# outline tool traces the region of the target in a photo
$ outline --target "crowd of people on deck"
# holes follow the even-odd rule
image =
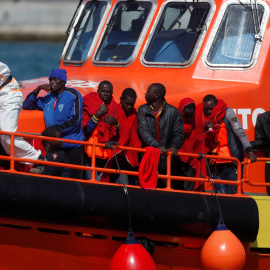
[[[228,158],[233,157],[243,162],[246,151],[252,163],[258,160],[252,149],[267,149],[268,157],[270,152],[270,112],[263,113],[258,118],[255,130],[255,140],[250,143],[235,112],[222,100],[210,94],[205,96],[200,104],[196,105],[194,100],[189,97],[182,99],[179,104],[178,108],[166,102],[166,87],[160,83],[154,83],[149,86],[145,94],[146,103],[140,106],[136,112],[135,106],[137,95],[135,90],[129,87],[123,90],[119,104],[114,100],[112,83],[108,81],[99,82],[97,92],[91,92],[82,97],[78,90],[66,87],[67,78],[66,69],[53,69],[49,76],[49,83],[39,86],[29,94],[24,101],[17,81],[12,76],[9,67],[0,61],[0,130],[13,132],[17,130],[19,114],[22,108],[26,110],[42,110],[46,129],[41,134],[42,136],[94,143],[102,143],[137,148],[145,148],[146,152],[142,154],[131,150],[122,150],[115,146],[113,151],[112,147],[95,147],[95,160],[92,160],[94,150],[92,144],[85,147],[78,143],[64,143],[60,140],[44,140],[40,143],[30,143],[19,137],[15,137],[14,150],[15,156],[21,158],[90,166],[94,163],[96,167],[118,169],[138,172],[138,176],[115,173],[95,172],[95,180],[106,182],[140,185],[144,188],[150,189],[166,187],[166,179],[158,179],[158,174],[167,174],[167,153],[171,151],[171,175],[178,176],[199,177],[204,178],[209,176],[216,179],[231,180],[237,180],[237,165],[229,159],[212,159],[208,162],[203,156],[207,154]],[[33,173],[89,180],[93,177],[91,170],[83,170],[54,166],[45,166],[23,162],[28,171]],[[199,181],[183,181],[173,180],[171,184],[174,189],[193,191],[204,191],[204,184]],[[220,193],[233,194],[237,191],[237,185],[215,184],[216,191]],[[10,148],[11,140],[9,135],[1,135],[1,154],[5,153],[10,156]],[[191,156],[181,156],[181,153],[204,154],[199,157]],[[270,163],[266,163],[266,176],[270,174]],[[42,91],[49,92],[45,95],[38,95]]]

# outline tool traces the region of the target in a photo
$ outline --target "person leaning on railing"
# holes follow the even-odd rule
[[[131,88],[126,88],[122,93],[118,107],[118,119],[120,126],[119,135],[116,141],[122,146],[137,148],[141,148],[141,142],[138,135],[137,112],[134,107],[137,97],[135,90]],[[139,163],[138,160],[138,154],[136,151],[115,149],[115,153],[117,154],[117,159],[119,166],[121,170],[136,171],[138,170]],[[125,184],[136,185],[138,184],[138,177],[122,174],[121,176],[118,174],[112,174],[104,173],[102,176],[101,181],[108,182],[118,183],[120,184],[124,182]],[[106,165],[106,168],[118,169],[114,155],[113,151]]]
[[[191,167],[186,163],[182,162],[178,157],[178,151],[184,141],[184,134],[182,116],[177,108],[167,103],[165,99],[166,90],[165,86],[159,83],[153,83],[148,88],[145,94],[146,104],[140,106],[137,113],[139,134],[143,147],[153,147],[160,150],[161,155],[158,166],[158,172],[161,174],[166,174],[167,166],[166,158],[168,150],[172,152],[171,169],[172,175],[185,175],[186,167]],[[166,185],[164,181],[160,180],[158,182],[158,187],[165,187]]]
[[[204,127],[205,141],[206,153],[215,154],[213,155],[228,157],[234,157],[242,161],[244,160],[244,150],[249,155],[251,162],[255,162],[258,158],[253,154],[253,149],[243,128],[233,109],[229,108],[223,100],[217,98],[213,95],[206,95],[203,99],[202,103],[198,104],[197,111]],[[214,160],[213,166],[215,175],[214,178],[219,179],[237,181],[236,165],[232,161],[223,159]],[[234,194],[237,192],[237,185],[219,184],[215,185],[217,193]]]
[[[205,154],[205,144],[203,130],[203,126],[199,117],[196,111],[196,105],[194,100],[190,98],[185,98],[180,101],[178,108],[181,114],[183,120],[184,126],[184,131],[185,139],[183,144],[179,150],[179,152],[199,154],[200,153]],[[189,164],[196,170],[195,175],[197,178],[202,177],[206,178],[206,163],[205,159],[200,160],[196,157],[187,157],[181,156],[181,160]],[[204,191],[204,187],[203,182],[199,182],[185,181],[183,184],[190,187],[189,190]]]

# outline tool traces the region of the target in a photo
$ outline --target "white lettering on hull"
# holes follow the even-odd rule
[[[245,108],[247,109],[233,109],[238,116],[241,115],[242,117],[242,122],[240,118],[240,120],[242,124],[243,128],[244,129],[248,129],[248,118],[251,117],[252,117],[253,128],[254,127],[255,127],[256,122],[258,115],[264,112],[265,112],[265,110],[261,108],[257,108],[252,111],[250,108]]]

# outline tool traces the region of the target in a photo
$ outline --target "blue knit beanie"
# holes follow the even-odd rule
[[[67,81],[67,77],[66,73],[67,73],[65,69],[52,69],[52,71],[50,75],[49,74],[49,79],[52,78],[57,78],[65,82]]]

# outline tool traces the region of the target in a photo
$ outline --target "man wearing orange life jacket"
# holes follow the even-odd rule
[[[254,155],[252,147],[244,131],[238,118],[233,110],[226,105],[223,100],[219,99],[212,95],[206,95],[204,98],[202,103],[198,105],[198,113],[200,116],[204,126],[206,151],[220,156],[231,157],[236,157],[242,162],[244,158],[244,151],[246,151],[250,158],[251,162],[255,162],[258,158]],[[233,162],[225,160],[217,160],[215,164],[216,168],[216,179],[231,180],[237,181],[236,167]],[[238,188],[234,185],[220,184],[215,184],[218,193],[231,194],[235,194]]]
[[[5,63],[0,62],[0,130],[2,131],[17,132],[18,120],[19,114],[22,108],[23,100],[23,95],[19,89],[20,87],[17,81],[12,76],[9,68]],[[20,137],[15,137],[14,144],[14,151],[15,157],[37,160],[38,159],[44,160],[40,150],[37,150],[22,138]],[[9,135],[0,135],[1,143],[5,151],[9,156],[10,150],[11,140]]]
[[[113,96],[113,85],[108,81],[102,81],[98,87],[97,93],[92,92],[84,96],[83,101],[83,130],[86,140],[92,142],[105,143],[113,139],[117,135],[119,131],[118,114],[117,104],[114,100]],[[96,148],[96,167],[104,167],[111,153],[109,149]],[[86,165],[91,166],[92,160],[92,147],[87,145],[86,150],[87,158]],[[102,173],[96,172],[95,180],[100,180]],[[86,179],[91,179],[91,171],[86,171]]]

